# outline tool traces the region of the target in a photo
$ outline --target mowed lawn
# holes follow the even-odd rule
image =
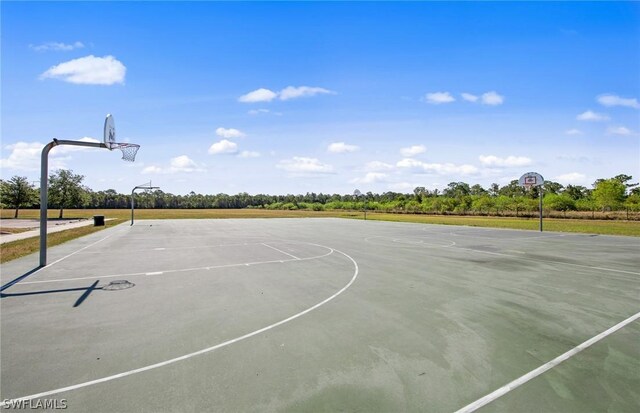
[[[274,218],[335,217],[355,219],[363,219],[364,215],[361,211],[317,211],[299,210],[295,211],[281,210],[247,209],[140,209],[135,211],[135,219],[214,219],[237,218]],[[465,216],[379,213],[367,212],[367,219],[402,222],[409,222],[431,224],[471,226],[494,228],[505,228],[529,230],[538,230],[539,222],[537,218]],[[544,230],[549,231],[612,235],[640,236],[640,221],[572,219],[544,218]],[[107,218],[113,218],[127,220],[131,219],[131,209],[74,209],[64,211],[64,218],[90,218],[96,215],[103,215]],[[18,217],[35,219],[39,218],[39,210],[21,210]],[[13,218],[14,210],[3,209],[1,215],[3,219]],[[57,218],[60,211],[52,209],[48,211],[48,218]]]

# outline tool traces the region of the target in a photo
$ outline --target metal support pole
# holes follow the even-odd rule
[[[43,147],[41,158],[41,166],[40,189],[40,247],[39,266],[42,267],[46,266],[47,256],[47,224],[48,202],[48,152],[58,143],[54,140]]]
[[[543,192],[542,187],[539,187],[539,228],[540,232],[543,232]]]
[[[161,187],[157,187],[151,186],[151,180],[147,186],[141,185],[137,186],[132,189],[131,196],[131,222],[130,226],[133,226],[134,222],[134,193],[136,189],[145,189],[147,190],[158,189]]]
[[[132,190],[131,195],[131,222],[130,226],[133,226],[134,222],[134,191],[139,187],[136,187]]]
[[[47,262],[47,224],[48,202],[48,155],[51,149],[58,145],[66,145],[81,146],[101,148],[108,148],[104,143],[98,143],[78,141],[60,140],[54,138],[51,142],[44,146],[41,155],[40,199],[40,249],[39,266],[42,267],[46,266]]]

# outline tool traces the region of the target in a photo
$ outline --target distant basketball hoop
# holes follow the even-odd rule
[[[540,187],[544,184],[544,179],[539,173],[533,172],[527,172],[520,177],[519,181],[519,185],[524,187],[528,192],[534,187]],[[539,191],[539,229],[541,233],[543,230],[543,213],[542,202],[543,192],[541,187]]]

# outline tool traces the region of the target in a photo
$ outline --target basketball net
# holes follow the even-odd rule
[[[130,162],[134,162],[137,152],[141,145],[136,144],[126,143],[111,143],[109,150],[118,149],[122,152],[122,159]]]

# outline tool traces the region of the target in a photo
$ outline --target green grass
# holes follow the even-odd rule
[[[26,239],[0,244],[0,263],[4,263],[11,260],[39,251],[39,237],[32,237]],[[70,240],[84,236],[124,222],[121,218],[105,222],[105,226],[96,227],[92,226],[86,226],[48,234],[47,239],[47,245],[49,247],[61,244]]]
[[[247,209],[140,209],[135,212],[136,219],[212,219],[239,218],[292,218],[315,217],[335,217],[351,219],[363,219],[363,213],[354,211],[298,211]],[[503,228],[529,230],[538,230],[539,220],[530,218],[498,217],[452,216],[404,214],[374,213],[369,212],[366,217],[371,220],[448,225],[456,225],[493,228]],[[549,231],[611,235],[640,236],[640,225],[639,221],[570,219],[544,218],[544,230]],[[111,209],[104,210],[87,209],[83,210],[66,210],[64,215],[68,218],[90,218],[96,214],[115,219],[107,222],[105,227],[88,226],[50,234],[48,238],[48,245],[53,246],[103,229],[130,220],[130,210],[122,209],[117,210]],[[38,251],[39,239],[36,237],[0,245],[1,263]],[[20,218],[38,218],[39,210],[20,210]],[[12,219],[14,211],[2,210],[2,219]],[[58,210],[50,210],[48,214],[49,218],[58,218]]]

